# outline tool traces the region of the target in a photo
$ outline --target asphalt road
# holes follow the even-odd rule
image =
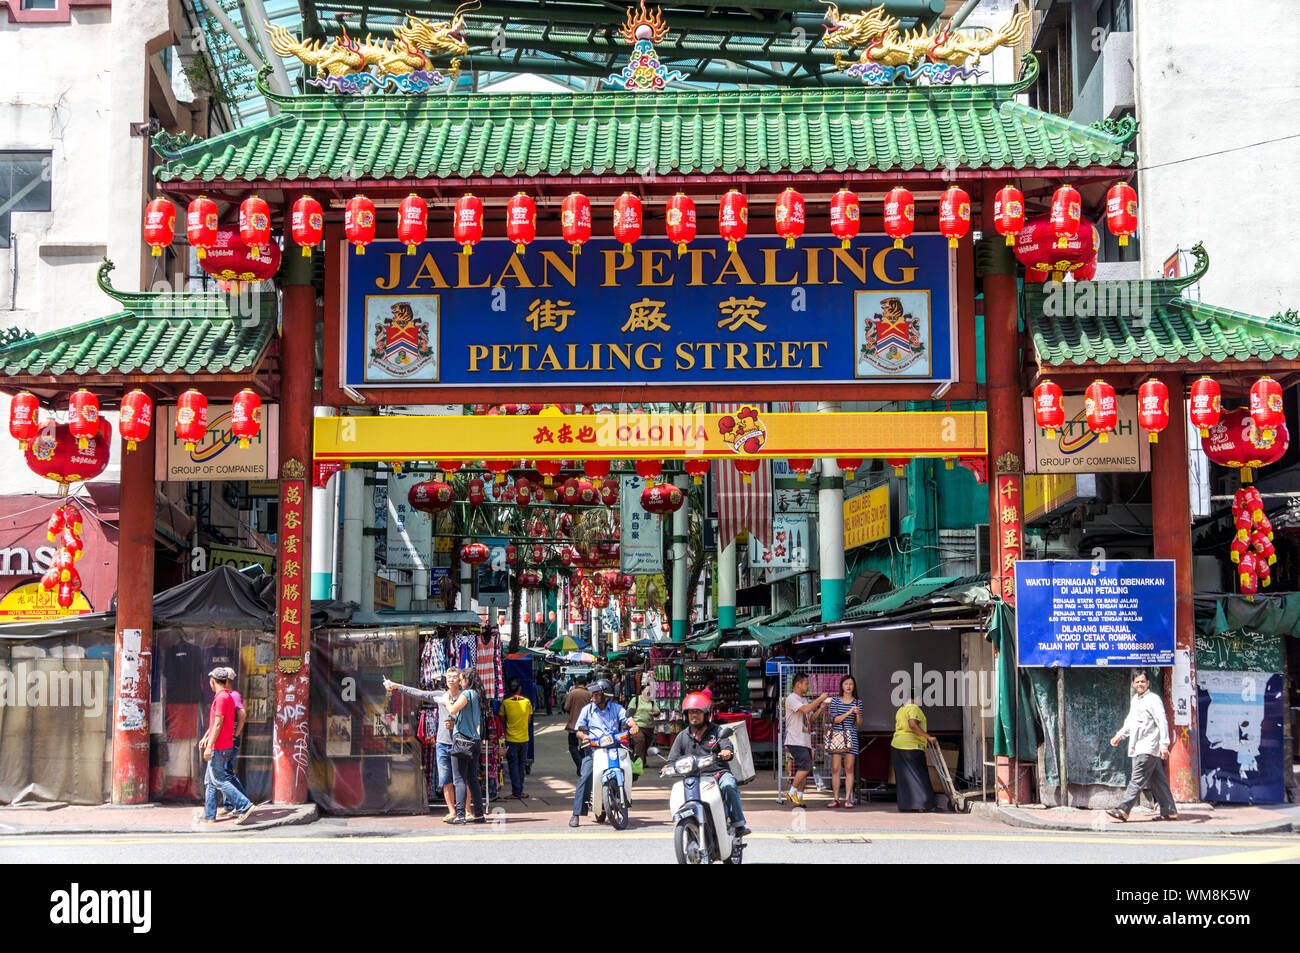
[[[244,864],[314,863],[325,864],[454,862],[459,863],[544,863],[548,864],[675,863],[670,830],[617,832],[593,827],[572,832],[519,833],[489,829],[453,834],[336,837],[324,830],[299,834],[287,829],[260,834],[29,835],[0,838],[0,864],[41,863],[173,864],[202,862],[218,844],[222,862]],[[1086,864],[1235,864],[1300,863],[1300,837],[1165,837],[1017,832],[972,834],[896,831],[843,834],[760,831],[750,837],[745,864],[1001,864],[1005,863]]]

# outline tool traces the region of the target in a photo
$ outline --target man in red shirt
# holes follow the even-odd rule
[[[243,825],[253,813],[255,807],[230,779],[235,754],[234,737],[236,722],[236,706],[230,693],[226,667],[215,668],[209,675],[210,687],[214,694],[210,712],[208,729],[199,742],[204,759],[208,762],[205,777],[205,808],[201,823],[215,823],[219,791],[233,806],[237,825]]]

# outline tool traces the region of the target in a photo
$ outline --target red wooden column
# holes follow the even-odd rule
[[[279,411],[280,513],[277,589],[277,651],[276,704],[273,732],[273,797],[277,804],[306,803],[308,796],[308,724],[310,621],[310,552],[313,389],[315,365],[315,294],[311,284],[311,259],[293,253],[284,257],[281,308],[280,406]],[[295,196],[286,197],[285,221]]]
[[[1182,374],[1176,372],[1157,375],[1169,390],[1169,424],[1151,448],[1151,481],[1154,558],[1174,560],[1176,603],[1175,652],[1188,652],[1191,687],[1188,709],[1190,724],[1179,726],[1174,723],[1172,669],[1164,681],[1166,706],[1171,735],[1169,778],[1174,799],[1181,802],[1200,801],[1199,776],[1200,772],[1194,636],[1194,616],[1189,471],[1187,440],[1188,415],[1184,404],[1185,394]]]
[[[137,804],[149,801],[149,745],[150,681],[152,650],[152,603],[154,588],[155,500],[154,468],[155,426],[134,451],[123,451],[120,470],[119,538],[117,560],[117,607],[114,661],[113,746],[113,773],[112,804]]]
[[[977,273],[981,275],[984,295],[986,388],[988,422],[989,520],[992,592],[1014,607],[1015,603],[1015,562],[1023,556],[1022,456],[1024,449],[1020,363],[1019,308],[1015,258],[993,226],[994,197],[1000,184],[985,184],[982,201],[984,238],[977,250]],[[1004,756],[997,758],[998,800],[1021,802],[1034,800],[1029,767]],[[1033,714],[1021,711],[1020,717],[1030,718]]]

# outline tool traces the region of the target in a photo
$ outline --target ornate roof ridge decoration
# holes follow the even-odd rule
[[[632,92],[663,92],[669,83],[684,80],[686,75],[676,70],[668,70],[659,58],[654,46],[667,36],[669,29],[662,17],[661,8],[657,6],[648,11],[644,0],[640,0],[639,15],[629,6],[624,24],[620,28],[619,33],[626,43],[633,47],[629,63],[618,73],[612,74],[604,80],[606,84]]]
[[[1139,129],[1139,124],[1135,117],[1128,114],[1117,119],[1109,117],[1091,123],[1089,127],[1112,137],[1118,144],[1126,144],[1135,137]]]
[[[152,136],[151,145],[156,151],[165,156],[174,155],[186,148],[204,141],[204,137],[192,132],[183,132],[172,133],[164,129]],[[266,69],[271,69],[268,65]]]
[[[824,47],[834,50],[836,68],[859,77],[864,83],[874,86],[902,81],[913,83],[923,78],[933,85],[975,78],[985,72],[976,68],[982,57],[1001,47],[1015,47],[1029,36],[1030,11],[1017,2],[1010,18],[997,31],[986,28],[954,29],[950,20],[937,29],[920,28],[899,32],[900,20],[888,14],[884,3],[858,14],[841,14],[834,0],[818,0],[828,8],[825,15],[826,28],[820,42]],[[848,65],[841,50],[860,50],[856,61]]]
[[[464,36],[465,27],[464,12],[479,7],[479,0],[468,0],[457,7],[449,21],[435,23],[407,13],[403,24],[396,28],[393,41],[386,38],[376,41],[370,32],[363,41],[350,36],[343,24],[342,35],[326,43],[318,39],[303,41],[282,25],[267,20],[265,26],[271,48],[280,57],[295,57],[306,67],[315,67],[317,76],[306,78],[305,83],[343,94],[355,94],[392,89],[399,93],[422,93],[445,82],[447,78],[432,65],[434,58],[451,55],[449,74],[453,77],[459,73],[460,57],[468,54],[469,48]]]
[[[1202,241],[1197,241],[1190,250],[1195,259],[1195,264],[1192,270],[1188,275],[1166,280],[1170,282],[1171,286],[1178,288],[1180,291],[1196,283],[1207,274],[1209,266],[1209,257]]]
[[[123,291],[112,286],[109,275],[116,265],[106,257],[97,270],[97,282],[102,291],[115,300],[128,311],[145,316],[157,316],[157,312],[165,312],[168,319],[183,320],[201,320],[217,316],[227,316],[231,313],[230,296],[220,292],[141,291],[137,292]]]

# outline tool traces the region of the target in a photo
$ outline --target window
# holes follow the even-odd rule
[[[1131,28],[1130,23],[1129,0],[1102,0],[1097,8],[1096,21],[1098,27],[1107,32],[1128,32]]]
[[[21,10],[56,10],[58,7],[58,0],[22,0],[21,5]]]
[[[42,211],[47,212],[51,210],[51,167],[52,153],[47,152],[0,152],[0,247],[9,247],[11,228],[10,213],[14,211]]]

